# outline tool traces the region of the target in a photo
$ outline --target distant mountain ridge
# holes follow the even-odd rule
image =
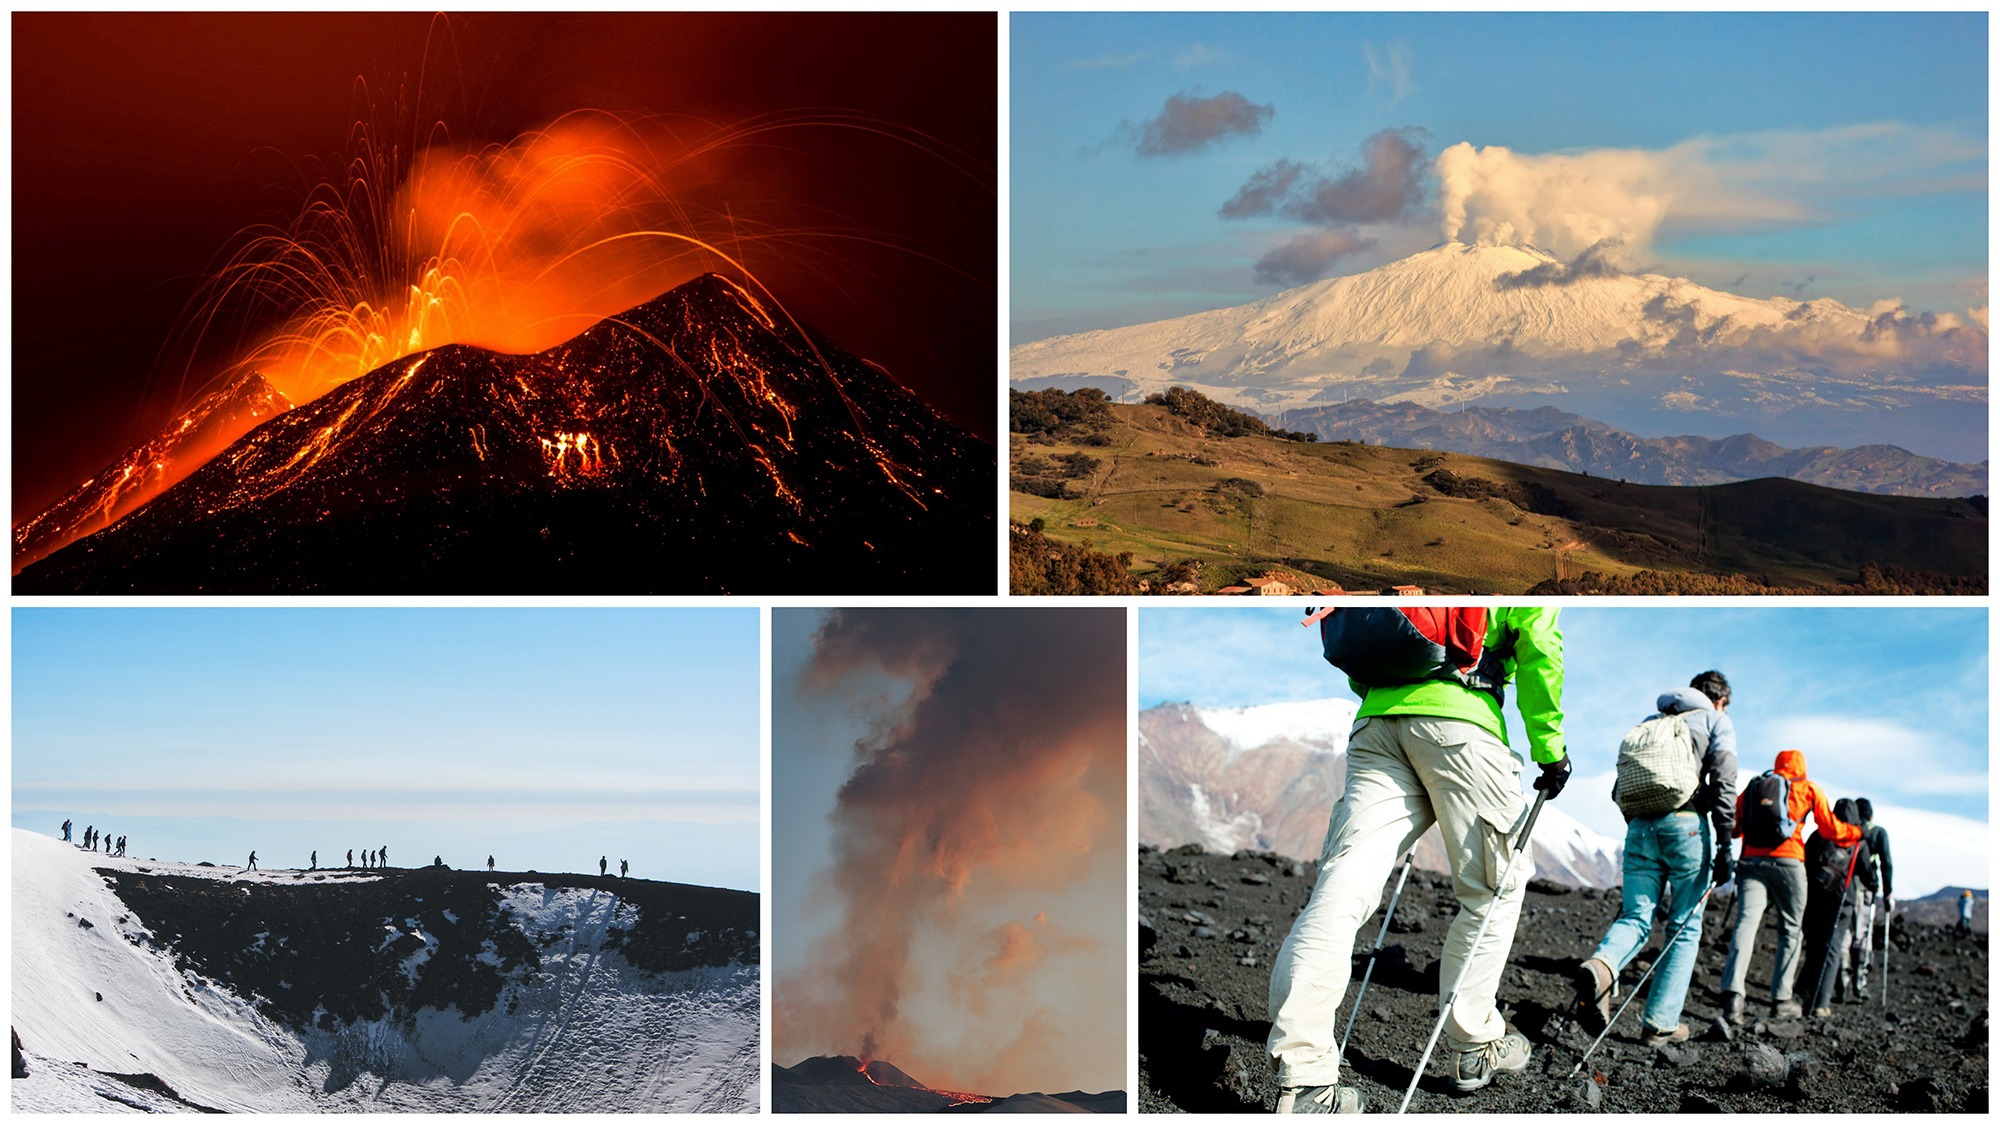
[[[1276,419],[1281,427],[1316,434],[1319,438],[1461,453],[1649,484],[1702,485],[1780,476],[1844,490],[1898,495],[1964,497],[1987,494],[1989,465],[1946,462],[1890,445],[1788,449],[1748,433],[1717,439],[1688,435],[1646,439],[1591,419],[1548,406],[1532,409],[1474,406],[1443,412],[1410,402],[1378,403],[1362,400],[1282,411]]]
[[[1139,841],[1165,849],[1194,843],[1211,852],[1227,855],[1242,850],[1270,851],[1299,860],[1318,860],[1332,809],[1345,784],[1347,736],[1359,704],[1336,698],[1210,710],[1183,703],[1164,703],[1139,712]],[[1591,831],[1552,804],[1545,805],[1532,842],[1538,876],[1573,885],[1607,887],[1622,882],[1622,844]],[[1417,865],[1432,870],[1450,870],[1442,840],[1434,827],[1417,843]]]
[[[928,1087],[889,1062],[842,1055],[810,1057],[789,1067],[773,1063],[772,1070],[773,1112],[855,1113],[1000,1112],[1124,1113],[1128,1099],[1123,1091],[1046,1093],[1028,1092],[1005,1095],[938,1090]]]
[[[1245,304],[1150,323],[1071,334],[1017,345],[1010,350],[1010,376],[1017,389],[1097,387],[1127,403],[1179,383],[1230,406],[1273,414],[1361,397],[1441,407],[1473,402],[1530,407],[1556,403],[1633,432],[1753,430],[1792,445],[1895,443],[1966,459],[1986,449],[1987,330],[1977,315],[1910,313],[1889,301],[1863,312],[1831,299],[1750,298],[1660,274],[1575,269],[1535,246],[1446,243],[1364,272],[1315,282]]]

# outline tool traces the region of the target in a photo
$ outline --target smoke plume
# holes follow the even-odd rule
[[[1606,149],[1574,154],[1524,155],[1497,145],[1478,149],[1463,141],[1442,151],[1435,162],[1439,183],[1444,238],[1482,244],[1539,246],[1567,259],[1601,243],[1632,249],[1648,245],[1681,191],[1672,162],[1655,152]]]
[[[1589,278],[1620,276],[1624,271],[1615,263],[1623,244],[1615,239],[1606,239],[1588,247],[1569,262],[1548,262],[1514,273],[1503,274],[1494,279],[1494,289],[1501,290],[1570,285]]]
[[[834,803],[828,889],[838,921],[813,963],[781,980],[774,1018],[774,1049],[785,1063],[808,1054],[853,1053],[889,1059],[925,1082],[949,1088],[1003,1093],[1123,1084],[1123,871],[1125,768],[1125,632],[1123,611],[1088,609],[849,609],[832,613],[817,632],[800,689],[873,701],[868,733],[853,744],[854,764]],[[892,704],[849,687],[884,676],[910,685],[908,697]]]

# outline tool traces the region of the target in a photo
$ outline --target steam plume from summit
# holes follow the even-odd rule
[[[852,1054],[889,1059],[929,1083],[989,1093],[1121,1086],[1124,1006],[1122,876],[1115,867],[1124,842],[1125,715],[1124,617],[1118,610],[837,610],[819,627],[800,688],[874,700],[829,818],[834,832],[826,888],[836,922],[803,969],[791,972],[776,993],[773,1052],[783,1062],[805,1054]],[[883,676],[908,689],[906,697],[885,703],[869,687]]]

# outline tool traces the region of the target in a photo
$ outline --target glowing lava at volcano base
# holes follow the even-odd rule
[[[269,421],[118,524],[55,553],[17,575],[16,591],[329,592],[883,593],[989,591],[994,453],[867,364],[771,312],[744,286],[711,274],[603,322],[549,351],[518,357],[452,344],[387,365]]]
[[[158,435],[131,450],[45,510],[14,529],[13,567],[16,571],[86,535],[101,530],[164,492],[259,424],[292,408],[292,402],[256,373],[242,374],[226,387],[201,397],[178,415]]]
[[[871,1083],[877,1086],[920,1090],[941,1096],[956,1104],[980,1104],[994,1102],[995,1098],[979,1094],[947,1090],[926,1086],[885,1061],[856,1057],[856,1070]]]

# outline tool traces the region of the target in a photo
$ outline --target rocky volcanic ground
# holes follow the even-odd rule
[[[1836,1006],[1831,1018],[1777,1021],[1758,1015],[1753,988],[1751,1020],[1730,1039],[1714,1024],[1720,1010],[1713,993],[1727,949],[1728,899],[1710,898],[1699,963],[1683,1019],[1697,1034],[1688,1044],[1653,1051],[1637,1044],[1638,999],[1593,1056],[1586,1076],[1565,1079],[1594,1036],[1570,1018],[1572,968],[1591,952],[1618,910],[1619,893],[1532,881],[1499,997],[1503,1013],[1534,1047],[1529,1069],[1465,1097],[1453,1095],[1437,1055],[1410,1108],[1416,1112],[1987,1112],[1988,952],[1984,933],[1962,938],[1947,928],[1898,920],[1890,954],[1889,1011],[1880,1005],[1879,951],[1869,1003]],[[1269,965],[1316,876],[1316,866],[1265,853],[1207,854],[1191,848],[1139,850],[1140,974],[1140,1110],[1147,1112],[1269,1111],[1278,1089],[1264,1049]],[[1436,1015],[1440,944],[1455,908],[1447,876],[1418,870],[1410,877],[1355,1027],[1343,1079],[1362,1090],[1369,1112],[1391,1112],[1400,1100]],[[1750,978],[1769,973],[1776,931],[1768,921]],[[1357,979],[1383,918],[1380,909],[1363,927],[1355,968]],[[1643,972],[1660,939],[1623,976],[1627,991]]]

